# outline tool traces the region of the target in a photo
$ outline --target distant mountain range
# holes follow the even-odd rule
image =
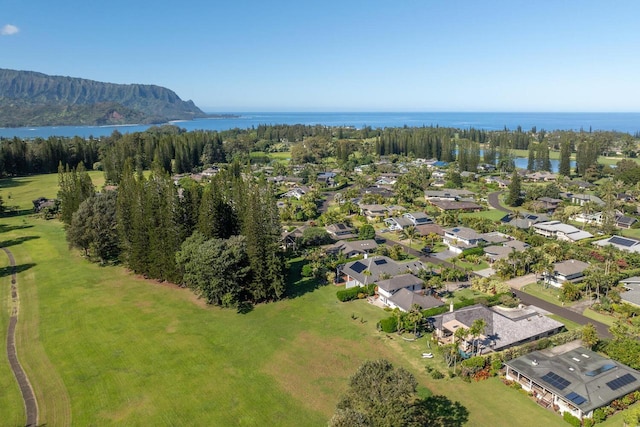
[[[52,76],[36,72],[0,69],[0,127],[87,125],[145,124],[162,123],[172,120],[187,120],[208,116],[191,101],[182,101],[175,92],[161,86],[138,84],[120,84],[106,83],[79,78]]]

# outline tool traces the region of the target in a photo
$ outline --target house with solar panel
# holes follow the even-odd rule
[[[620,250],[628,252],[632,252],[636,253],[640,252],[640,241],[635,239],[619,236],[612,236],[612,237],[594,242],[592,243],[599,246],[605,246],[610,245]]]
[[[390,258],[385,256],[368,257],[362,260],[355,261],[344,264],[337,272],[337,277],[341,277],[346,284],[346,288],[351,288],[357,286],[366,286],[370,284],[375,283],[385,278],[391,278],[401,274],[409,273],[416,274],[421,270],[425,269],[424,264],[418,260],[406,262],[397,262]]]
[[[538,403],[547,408],[554,407],[561,413],[567,412],[580,419],[592,417],[593,411],[610,403],[640,388],[640,372],[620,363],[580,346],[578,340],[564,345],[530,353],[505,363],[507,379],[518,382],[527,391],[532,393]]]

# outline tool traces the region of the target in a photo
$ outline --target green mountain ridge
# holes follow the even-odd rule
[[[187,120],[208,116],[191,101],[184,101],[174,92],[166,88],[154,85],[105,83],[86,79],[60,76],[52,76],[37,72],[0,69],[0,127],[79,125],[101,125],[147,123],[161,123],[171,120]]]

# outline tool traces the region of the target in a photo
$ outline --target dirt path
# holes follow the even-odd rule
[[[15,330],[18,318],[18,299],[17,280],[15,268],[16,267],[15,260],[12,253],[6,248],[2,248],[7,255],[12,268],[11,277],[11,296],[12,300],[11,311],[11,315],[8,329],[6,350],[10,366],[16,378],[25,404],[26,420],[26,426],[36,426],[38,419],[38,407],[34,392],[27,376],[18,359],[15,343]]]

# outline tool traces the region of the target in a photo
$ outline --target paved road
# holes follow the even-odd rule
[[[534,305],[559,316],[577,323],[583,325],[590,323],[594,325],[600,337],[608,339],[613,337],[608,330],[608,326],[563,307],[561,307],[518,290],[512,288],[516,296],[526,305]]]
[[[8,361],[17,381],[24,401],[26,416],[26,426],[36,426],[38,418],[38,407],[34,392],[27,376],[18,359],[15,343],[15,330],[18,318],[18,298],[15,260],[11,252],[6,248],[2,248],[7,255],[12,268],[11,279],[11,286],[12,308],[7,337],[7,349],[6,349]]]
[[[511,210],[508,209],[500,204],[499,197],[500,194],[502,194],[502,191],[499,191],[491,193],[487,196],[487,201],[489,205],[495,209],[499,210],[506,213],[511,213]]]

